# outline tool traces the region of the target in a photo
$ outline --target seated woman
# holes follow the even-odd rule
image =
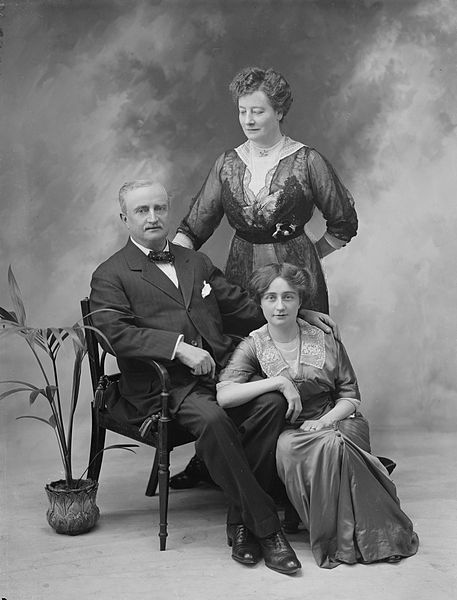
[[[331,333],[327,334],[297,317],[299,309],[312,282],[311,276],[305,271],[287,263],[267,265],[256,271],[251,280],[251,287],[268,323],[240,343],[227,366],[221,374],[217,389],[217,402],[224,407],[233,407],[249,402],[258,395],[275,390],[281,391],[288,403],[287,417],[288,425],[279,438],[277,446],[277,469],[288,495],[309,533],[311,548],[318,566],[330,569],[340,564],[369,563],[379,561],[396,562],[417,552],[418,538],[407,515],[401,510],[395,487],[382,463],[371,453],[368,423],[359,411],[360,397],[356,377],[344,347]]]

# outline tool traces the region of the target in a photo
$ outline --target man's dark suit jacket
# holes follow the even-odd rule
[[[222,330],[244,335],[264,322],[260,309],[239,286],[229,284],[219,269],[214,266],[206,255],[170,243],[170,250],[175,256],[175,264],[179,285],[179,290],[161,270],[129,239],[125,246],[97,268],[92,277],[90,302],[92,311],[109,308],[115,311],[99,311],[93,315],[94,325],[100,329],[109,341],[116,356],[121,374],[119,388],[122,399],[121,406],[116,405],[117,416],[138,423],[153,411],[160,409],[159,388],[150,365],[152,360],[162,361],[170,372],[172,391],[170,405],[172,415],[199,381],[207,379],[207,385],[214,386],[207,378],[194,377],[188,368],[176,360],[171,360],[179,335],[184,333],[184,341],[190,344],[200,344],[210,352],[220,369],[225,365],[232,349],[232,341]]]

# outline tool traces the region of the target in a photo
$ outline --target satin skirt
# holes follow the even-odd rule
[[[282,432],[278,440],[276,457],[279,476],[285,485],[288,496],[309,533],[311,549],[317,564],[323,568],[333,568],[342,563],[373,562],[380,561],[394,555],[406,557],[416,554],[419,542],[411,521],[401,509],[395,486],[384,467],[376,457],[370,454],[369,430],[367,421],[360,414],[354,418],[349,418],[340,422],[337,429],[327,428],[317,432],[305,432],[299,429],[288,429]]]

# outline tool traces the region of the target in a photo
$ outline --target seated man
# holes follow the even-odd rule
[[[232,558],[244,564],[255,564],[263,557],[268,568],[291,575],[301,568],[299,560],[283,534],[273,501],[268,492],[275,478],[275,446],[285,421],[287,402],[279,392],[265,394],[249,404],[224,411],[215,401],[215,375],[226,363],[231,350],[231,339],[223,334],[222,322],[235,324],[239,333],[245,333],[264,322],[259,309],[244,291],[226,281],[222,274],[204,254],[167,242],[169,227],[169,198],[164,188],[154,181],[134,181],[123,185],[119,194],[122,220],[131,235],[127,244],[97,268],[91,282],[91,310],[114,309],[95,313],[92,320],[109,341],[116,355],[121,375],[119,386],[121,397],[112,409],[116,416],[140,424],[149,413],[160,409],[159,385],[148,362],[158,359],[168,367],[171,383],[170,410],[176,422],[196,437],[196,451],[205,463],[212,478],[223,491],[228,501],[227,538],[232,548]]]

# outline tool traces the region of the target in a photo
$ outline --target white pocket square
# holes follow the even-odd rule
[[[212,289],[210,284],[208,283],[204,280],[203,282],[203,286],[201,292],[202,298],[204,298],[208,296],[211,292]]]

